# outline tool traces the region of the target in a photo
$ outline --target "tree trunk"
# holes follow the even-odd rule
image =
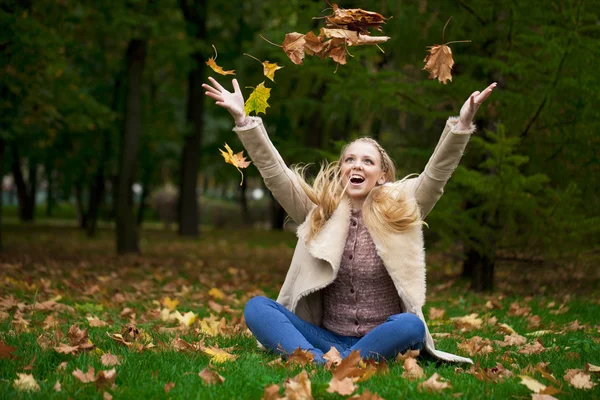
[[[472,249],[467,255],[467,259],[464,263],[468,262],[471,264],[468,268],[472,268],[471,287],[475,292],[491,292],[494,288],[494,276],[495,258],[490,254],[480,254]]]
[[[178,206],[179,234],[183,236],[198,236],[199,230],[199,210],[197,194],[197,188],[198,170],[200,162],[200,153],[204,128],[203,119],[204,91],[201,86],[204,80],[205,60],[205,55],[200,52],[195,52],[192,56],[195,67],[189,72],[188,83],[188,96],[187,121],[192,127],[191,133],[184,140],[182,163],[180,171],[180,193]],[[206,34],[207,0],[179,0],[179,4],[187,24],[187,31],[189,35],[199,39],[204,39]]]
[[[104,173],[103,166],[99,166],[91,185],[88,212],[87,214],[88,218],[86,233],[88,237],[94,237],[96,233],[98,216],[99,216],[99,211],[102,204],[105,193]],[[104,163],[104,160],[100,161]]]
[[[268,189],[267,190],[271,199],[271,228],[274,230],[283,230],[286,214],[285,210],[283,208]]]
[[[5,139],[0,136],[0,251],[4,250],[3,249],[2,230],[2,222],[3,200],[3,189],[4,167],[4,161]]]
[[[118,186],[118,196],[116,205],[117,250],[119,254],[132,253],[139,253],[138,233],[133,210],[132,192],[131,188],[133,181],[135,166],[142,126],[141,115],[142,76],[145,62],[147,41],[142,39],[132,39],[129,43],[126,54],[127,64],[127,79],[125,119],[125,128],[122,146],[122,154]]]
[[[84,196],[84,190],[83,179],[80,179],[75,185],[76,200],[76,204],[78,213],[79,221],[79,227],[85,230],[88,226],[88,216],[84,204],[85,201]]]
[[[11,144],[12,160],[11,167],[17,191],[19,203],[19,214],[22,222],[31,221],[34,219],[35,201],[34,197],[35,193],[32,194],[28,187],[23,176],[20,164],[20,156],[16,142]]]
[[[45,169],[46,171],[47,186],[46,205],[46,217],[51,217],[53,209],[54,203],[54,192],[53,188],[54,184],[52,176],[53,172],[51,168],[47,165]]]

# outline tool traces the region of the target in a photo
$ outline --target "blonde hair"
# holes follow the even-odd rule
[[[307,165],[294,167],[293,171],[297,176],[302,187],[309,198],[316,206],[309,221],[310,227],[308,238],[309,240],[319,232],[337,208],[344,195],[346,188],[341,185],[341,166],[346,152],[350,145],[358,141],[369,143],[379,151],[382,169],[384,173],[386,182],[395,182],[396,169],[393,161],[382,146],[374,139],[367,137],[363,137],[350,142],[342,148],[340,157],[337,161],[323,163],[312,184],[308,183],[305,177]],[[370,228],[375,230],[379,233],[400,233],[417,224],[421,224],[419,207],[414,200],[410,200],[396,187],[382,185],[374,187],[368,195],[363,206],[363,218]]]

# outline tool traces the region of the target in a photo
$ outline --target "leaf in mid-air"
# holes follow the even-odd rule
[[[246,115],[250,115],[250,112],[254,111],[257,115],[261,112],[266,114],[266,108],[270,106],[267,102],[270,96],[270,92],[271,88],[266,88],[264,85],[264,81],[258,85],[248,98],[245,103],[244,110]]]
[[[268,78],[274,82],[274,75],[276,71],[284,67],[278,66],[277,63],[271,63],[267,60],[263,62],[264,75]]]
[[[235,75],[235,70],[229,70],[225,71],[222,67],[217,65],[215,61],[218,55],[216,49],[216,48],[213,44],[212,48],[213,47],[215,51],[215,57],[210,57],[208,61],[206,63],[212,70],[221,75]]]
[[[446,84],[447,79],[448,80],[452,81],[452,77],[451,72],[454,62],[451,49],[445,45],[433,45],[435,46],[430,46],[429,53],[424,59],[425,65],[423,69],[430,73],[429,78],[433,80],[437,78],[439,82]]]
[[[243,155],[243,151],[238,153],[234,154],[231,148],[225,142],[225,147],[226,151],[219,149],[219,150],[224,158],[226,163],[234,165],[238,170],[242,176],[242,179],[240,185],[241,186],[243,182],[243,174],[240,168],[245,168],[250,165],[251,161],[247,161]]]

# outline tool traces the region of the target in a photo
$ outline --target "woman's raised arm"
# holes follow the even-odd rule
[[[475,131],[473,120],[476,113],[480,106],[489,96],[496,86],[494,82],[481,92],[474,91],[461,108],[459,117],[449,118],[441,137],[432,155],[423,172],[415,179],[410,182],[413,186],[416,199],[421,210],[421,216],[423,220],[433,208],[443,193],[443,188],[458,165],[471,134]]]

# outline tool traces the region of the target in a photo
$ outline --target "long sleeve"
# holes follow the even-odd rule
[[[304,221],[308,213],[314,206],[302,188],[295,174],[289,169],[269,138],[261,119],[257,117],[251,117],[251,121],[233,129],[238,136],[261,175],[267,187],[285,210],[298,225]]]
[[[465,148],[470,138],[470,136],[475,130],[473,123],[468,130],[462,131],[455,130],[458,122],[458,117],[451,117],[447,121],[439,141],[423,172],[415,179],[411,179],[409,184],[413,185],[414,194],[421,211],[421,218],[424,219],[433,208],[444,192],[444,187],[461,160]]]

